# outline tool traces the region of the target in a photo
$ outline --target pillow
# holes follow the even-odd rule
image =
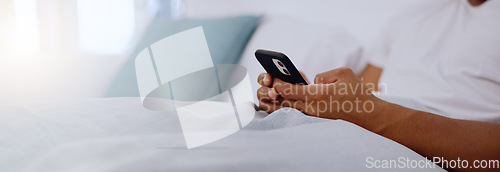
[[[215,64],[236,64],[239,60],[241,54],[259,22],[260,17],[256,16],[237,16],[233,17],[212,19],[186,19],[174,21],[168,18],[155,18],[145,32],[141,40],[128,60],[111,83],[105,94],[106,97],[138,97],[139,93],[137,85],[135,70],[135,57],[141,50],[153,43],[171,35],[199,26],[203,27],[212,59]]]

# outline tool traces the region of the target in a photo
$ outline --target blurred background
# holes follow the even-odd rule
[[[346,28],[364,46],[368,46],[377,33],[394,13],[411,5],[411,1],[389,0],[353,0],[347,1],[333,0],[177,0],[0,0],[0,104],[11,103],[22,100],[44,99],[87,98],[101,97],[114,76],[129,57],[139,39],[153,17],[160,15],[170,17],[174,19],[187,18],[209,18],[245,14],[268,15],[283,15],[328,25],[340,25]]]
[[[50,98],[71,98],[100,97],[104,85],[108,84],[111,78],[128,57],[140,35],[153,16],[158,15],[177,17],[182,7],[181,0],[42,0],[0,0],[0,102],[13,102],[20,100]]]

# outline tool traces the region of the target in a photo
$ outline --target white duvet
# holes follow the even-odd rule
[[[259,112],[251,123],[240,131],[218,141],[190,150],[186,149],[179,122],[175,114],[149,111],[142,107],[139,98],[107,98],[101,99],[58,101],[5,106],[0,106],[0,171],[75,172],[126,171],[367,171],[388,170],[368,168],[367,158],[371,157],[376,160],[396,160],[400,157],[411,160],[426,160],[422,156],[395,142],[377,135],[350,123],[339,120],[328,120],[305,116],[301,112],[291,109],[278,111],[269,115]],[[403,169],[411,171],[443,171],[440,167],[419,169]],[[407,106],[412,106],[412,102],[407,102]],[[389,170],[401,171],[393,168]]]

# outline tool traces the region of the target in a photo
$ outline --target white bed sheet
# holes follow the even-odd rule
[[[84,100],[57,101],[0,107],[0,171],[75,171],[236,171],[374,171],[387,169],[366,169],[366,157],[391,160],[402,157],[414,160],[424,160],[425,158],[403,146],[350,123],[339,120],[326,120],[306,116],[295,110],[280,110],[266,117],[263,112],[259,112],[255,119],[248,126],[236,133],[218,141],[190,150],[186,150],[179,123],[176,115],[160,112],[154,112],[144,109],[140,103],[140,98],[108,98]],[[403,169],[411,171],[443,171],[438,167],[434,169]],[[388,169],[393,171],[399,171],[402,169]]]

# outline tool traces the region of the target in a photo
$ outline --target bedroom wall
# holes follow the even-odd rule
[[[120,0],[93,1],[93,3],[82,5],[77,2],[92,2],[85,0],[1,0],[0,5],[0,47],[0,105],[28,100],[71,98],[93,98],[102,96],[102,92],[128,57],[130,52],[136,41],[151,18],[151,13],[148,9],[147,0],[130,0],[133,10],[128,12],[128,19],[110,17],[107,13],[115,13],[114,15],[120,15],[121,6],[115,7],[114,12],[112,7],[117,5],[109,2],[124,2]],[[93,23],[94,19],[87,17],[87,22],[82,25],[80,13],[82,13],[82,7],[86,16],[102,19]],[[81,38],[91,38],[86,41],[82,46]],[[87,29],[87,33],[82,35],[81,28]],[[120,32],[119,27],[125,27],[126,32]],[[98,12],[95,6],[101,7]],[[89,9],[96,14],[88,13]],[[109,12],[105,9],[109,7]]]
[[[343,26],[364,45],[368,46],[392,15],[413,5],[424,0],[347,0],[257,0],[184,0],[186,5],[185,16],[190,17],[214,17],[230,15],[248,14],[265,15],[273,15],[288,16],[303,20],[333,26]]]
[[[112,79],[126,60],[133,46],[118,53],[110,54],[81,51],[78,46],[78,29],[76,25],[76,0],[38,0],[38,13],[41,51],[34,54],[25,54],[12,52],[10,48],[0,47],[0,104],[15,102],[19,100],[57,98],[90,98],[101,97]],[[283,15],[326,25],[339,25],[343,26],[364,45],[368,46],[389,17],[397,11],[410,6],[415,0],[352,0],[348,1],[336,0],[212,0],[183,0],[185,6],[183,15],[187,17],[203,18],[245,14]],[[128,45],[134,45],[151,18],[147,3],[154,0],[135,0],[135,22],[133,34]],[[16,20],[14,15],[2,15],[2,26],[8,21]],[[3,0],[0,6],[2,12],[12,11],[7,2]],[[56,20],[45,22],[50,15],[56,16]],[[9,35],[9,31],[1,30],[2,35]],[[1,41],[5,43],[5,38],[0,38]],[[51,22],[56,24],[55,28]]]

